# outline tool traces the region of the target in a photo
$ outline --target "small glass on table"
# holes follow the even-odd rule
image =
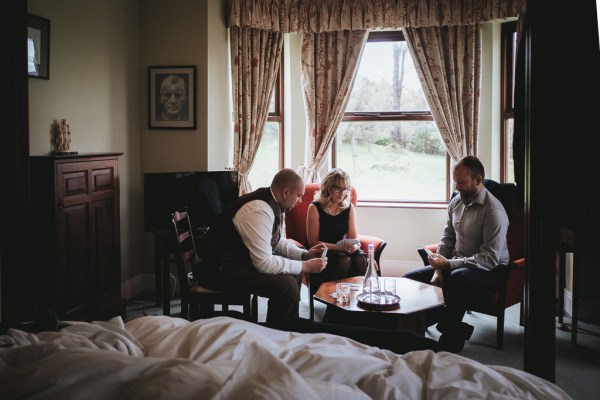
[[[351,284],[342,282],[343,283],[337,283],[336,286],[336,299],[337,303],[341,304],[345,304],[349,302],[349,299]]]
[[[384,285],[385,303],[387,304],[391,304],[395,302],[396,300],[396,280],[392,278],[392,279],[387,278],[389,279],[384,279]]]

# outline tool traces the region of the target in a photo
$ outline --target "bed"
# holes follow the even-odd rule
[[[88,323],[69,323],[58,332],[43,332],[35,334],[13,329],[0,338],[0,390],[2,399],[30,398],[35,399],[235,399],[463,399],[467,398],[506,399],[570,399],[568,395],[556,385],[517,369],[500,366],[488,366],[452,353],[426,350],[414,351],[401,355],[375,347],[365,345],[344,337],[321,333],[311,334],[280,331],[234,318],[219,317],[191,322],[178,318],[163,316],[147,316],[124,323],[120,316],[108,321]]]

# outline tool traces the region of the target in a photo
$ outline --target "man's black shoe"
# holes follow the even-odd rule
[[[469,340],[471,337],[474,331],[474,326],[471,325],[463,322],[461,322],[462,333],[464,337],[465,340]]]
[[[454,326],[454,329],[449,330],[448,327],[443,324],[438,324],[438,330],[443,330],[443,334],[439,337],[439,343],[447,347],[450,352],[457,353],[463,350],[465,343],[465,341],[470,339],[473,333],[474,329],[472,325],[462,322],[458,325]]]
[[[444,322],[441,322],[437,324],[436,328],[440,333],[445,334],[449,334],[453,336],[464,337],[464,340],[469,340],[474,332],[474,328],[472,325],[462,322],[455,325],[453,324],[448,324]]]
[[[465,343],[465,339],[459,336],[452,336],[448,334],[442,334],[439,339],[439,343],[445,346],[449,351],[453,353],[457,353],[463,350]]]

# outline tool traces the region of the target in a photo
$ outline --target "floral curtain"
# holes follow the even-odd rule
[[[232,58],[234,62],[234,114],[237,139],[234,151],[235,166],[241,174],[241,193],[251,190],[246,176],[252,165],[256,149],[261,138],[281,50],[281,33],[304,32],[302,56],[303,81],[308,118],[310,155],[301,171],[306,181],[318,181],[317,175],[343,114],[368,30],[381,29],[404,29],[423,82],[424,89],[448,150],[454,160],[458,160],[463,154],[476,154],[477,144],[480,49],[479,22],[518,16],[525,12],[527,0],[234,0],[229,1],[228,23],[232,30]],[[272,56],[261,65],[261,57],[256,58],[261,52]],[[276,32],[280,36],[270,36],[264,32]],[[270,75],[262,77],[257,71]],[[244,58],[246,63],[238,65]]]
[[[354,0],[230,0],[229,26],[250,27],[283,33],[292,32],[314,33],[345,30],[397,29],[411,27],[470,25],[491,20],[517,16],[525,10],[526,0]]]
[[[318,172],[324,163],[326,155],[335,136],[336,131],[343,116],[358,67],[361,54],[368,37],[368,31],[362,31],[345,31],[303,34],[302,41],[302,82],[304,90],[304,98],[307,117],[309,149],[305,165],[301,167],[299,172],[306,182],[319,182]]]
[[[403,30],[405,38],[415,64],[416,69],[435,121],[441,134],[447,150],[453,160],[457,161],[467,155],[477,155],[477,141],[479,106],[481,57],[480,26],[476,25],[434,27],[414,28],[407,28]]]
[[[252,189],[247,176],[253,164],[257,149],[260,142],[268,115],[269,105],[277,78],[283,46],[283,34],[250,28],[240,28],[232,25],[230,43],[232,66],[233,115],[234,123],[234,168],[239,172],[240,182],[240,194],[249,193]]]

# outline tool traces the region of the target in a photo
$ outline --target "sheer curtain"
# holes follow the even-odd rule
[[[268,115],[270,101],[277,78],[283,46],[283,34],[250,28],[240,28],[236,26],[231,26],[231,37],[232,83],[233,102],[234,137],[234,168],[238,171],[240,179],[240,195],[252,191],[248,178],[248,174],[253,164],[258,146],[260,142]]]
[[[365,30],[359,31],[345,31],[303,34],[302,43],[302,81],[304,92],[304,100],[307,113],[308,139],[308,150],[305,161],[305,165],[301,167],[299,172],[306,182],[319,182],[318,173],[324,162],[344,113],[358,68],[360,57],[369,33]]]
[[[468,155],[477,155],[477,142],[481,62],[481,43],[479,23],[472,25],[413,28],[405,28],[403,31],[426,97],[448,153],[455,162]]]

